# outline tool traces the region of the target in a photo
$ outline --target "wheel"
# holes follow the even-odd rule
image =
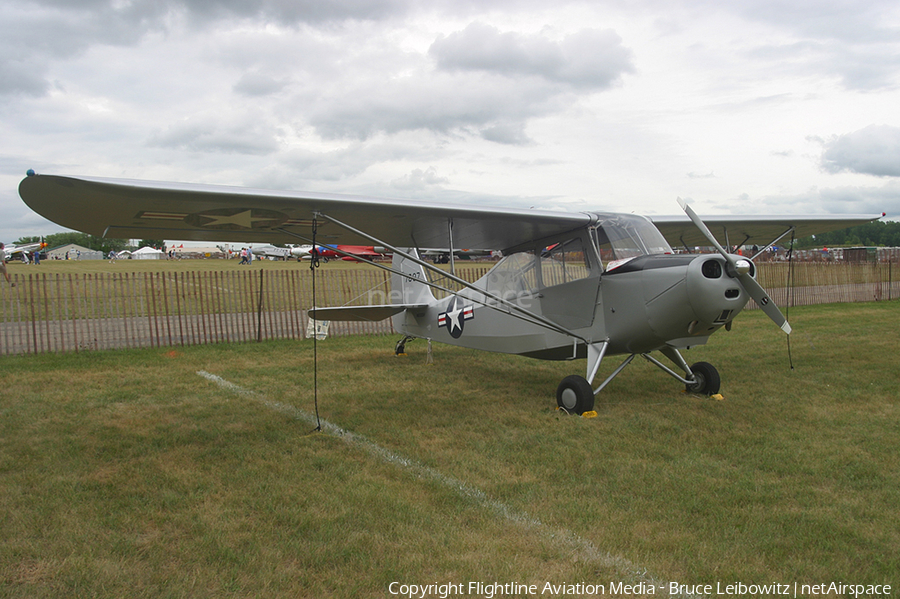
[[[692,365],[691,368],[695,378],[695,382],[691,384],[686,384],[686,391],[693,393],[711,395],[718,393],[720,388],[720,377],[718,371],[710,364],[706,362],[699,362]]]
[[[580,415],[586,412],[593,410],[595,397],[591,386],[585,378],[577,375],[570,375],[563,379],[557,389],[557,402],[559,407],[564,409],[567,413]]]

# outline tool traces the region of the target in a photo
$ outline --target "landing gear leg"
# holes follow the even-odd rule
[[[408,335],[402,338],[395,346],[395,356],[403,356],[407,355],[405,349],[406,343],[416,338]]]
[[[687,376],[682,378],[655,359],[648,355],[643,356],[686,385],[686,390],[691,393],[704,394],[710,396],[719,392],[720,386],[720,377],[717,369],[707,362],[698,362],[689,367],[677,349],[669,347],[660,350],[663,354],[684,370]]]
[[[593,411],[595,403],[595,395],[601,389],[593,390],[592,383],[606,352],[608,345],[607,340],[594,344],[589,344],[587,348],[588,360],[586,378],[576,375],[571,375],[562,380],[557,390],[557,399],[558,407],[564,410],[568,413],[581,415],[586,412]]]

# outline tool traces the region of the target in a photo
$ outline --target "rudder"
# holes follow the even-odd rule
[[[431,305],[437,301],[427,283],[427,275],[423,266],[400,255],[395,253],[392,260],[392,267],[395,272],[391,274],[391,292],[390,296],[391,304],[414,305]],[[417,258],[419,257],[416,249],[408,249],[407,253]]]

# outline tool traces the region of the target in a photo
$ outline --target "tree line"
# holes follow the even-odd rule
[[[826,247],[857,246],[900,247],[900,222],[884,221],[875,221],[866,224],[816,235],[800,239],[794,246],[800,249]]]
[[[107,254],[111,251],[117,252],[128,249],[136,249],[131,244],[129,239],[104,238],[78,232],[64,232],[47,235],[43,237],[29,236],[19,238],[14,243],[18,245],[41,242],[42,238],[49,249],[70,244],[76,244],[89,249],[99,251]],[[164,240],[140,240],[138,247],[148,246],[158,248],[162,248]]]

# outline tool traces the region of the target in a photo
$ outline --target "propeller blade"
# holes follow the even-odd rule
[[[749,274],[738,275],[740,283],[765,314],[788,335],[792,330],[790,325],[775,303],[768,296],[764,288]]]
[[[691,220],[717,250],[726,260],[743,288],[759,306],[762,311],[786,333],[790,334],[792,330],[789,324],[777,306],[768,295],[763,287],[749,274],[750,266],[748,261],[739,259],[726,251],[718,242],[703,221],[681,197],[676,200]],[[739,266],[739,262],[747,263]]]
[[[678,197],[677,200],[679,204],[691,220],[718,251],[721,254],[731,263],[732,261],[729,255],[725,250],[718,242],[711,232],[702,220],[682,198]]]

